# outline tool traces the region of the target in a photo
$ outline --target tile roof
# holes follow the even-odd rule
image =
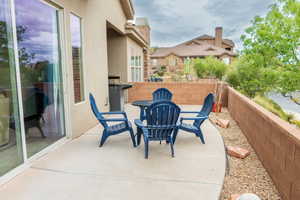
[[[214,45],[213,45],[201,40],[214,40],[214,37],[207,35],[203,35],[201,36],[173,47],[165,47],[156,49],[156,51],[150,56],[154,58],[157,57],[165,57],[171,54],[174,54],[180,57],[207,56],[219,56],[223,55],[236,56],[234,52],[226,50],[225,48],[218,47]],[[230,46],[234,47],[234,43],[230,40],[226,39],[223,39],[223,43],[224,43]]]

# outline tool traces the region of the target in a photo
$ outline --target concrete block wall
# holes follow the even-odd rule
[[[173,101],[178,104],[187,105],[202,105],[205,98],[209,93],[215,93],[216,87],[216,80],[202,80],[198,82],[172,82],[168,83],[162,82],[157,82],[153,83],[151,82],[133,83],[133,87],[128,91],[128,101],[131,102],[138,100],[152,100],[152,93],[157,89],[162,87],[169,89],[173,94]],[[224,86],[225,89],[223,91],[222,102],[224,106],[227,106],[227,87]]]
[[[241,129],[256,152],[259,158],[268,172],[280,193],[283,200],[300,200],[300,130],[281,119],[252,101],[235,90],[231,88],[228,88],[228,108],[231,115],[238,124]]]

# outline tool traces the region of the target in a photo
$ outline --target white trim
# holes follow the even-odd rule
[[[59,27],[60,47],[61,53],[60,51],[61,57],[61,70],[63,75],[62,76],[63,91],[64,111],[64,122],[65,134],[67,138],[72,138],[72,127],[71,112],[70,95],[71,97],[68,87],[69,89],[69,79],[68,66],[70,66],[67,58],[68,58],[69,53],[68,55],[67,40],[67,22],[66,24],[67,17],[66,10],[63,8],[59,9],[58,12],[59,20],[58,18]]]
[[[58,10],[63,9],[63,8],[62,4],[61,4],[55,0],[39,0],[40,2],[49,6],[53,8]]]
[[[19,60],[18,45],[17,35],[15,7],[14,0],[10,0],[11,15],[11,19],[13,35],[13,43],[15,63],[16,80],[16,84],[18,97],[16,98],[18,99],[19,115],[20,126],[21,134],[21,140],[23,156],[23,162],[26,163],[27,161],[27,152],[26,143],[25,128],[24,119],[23,104],[21,87],[20,68]]]
[[[72,140],[71,139],[66,137],[66,136],[58,140],[52,144],[46,147],[40,151],[29,158],[28,159],[28,163],[31,163],[35,161],[40,158],[46,154],[47,154],[57,149],[68,142]]]
[[[0,186],[1,186],[8,182],[12,179],[18,175],[23,172],[30,167],[28,163],[25,163],[13,169],[2,176],[0,178]]]
[[[67,88],[68,82],[67,71],[64,66],[68,67],[66,56],[66,50],[65,46],[66,41],[65,34],[66,30],[64,14],[64,9],[55,7],[58,13],[59,39],[61,61],[60,66],[63,73],[62,78],[63,89],[64,97],[64,133],[67,135],[33,155],[32,157],[28,158],[27,151],[24,120],[23,106],[21,86],[20,69],[18,50],[18,46],[16,24],[16,20],[14,0],[9,0],[10,4],[11,19],[12,23],[14,55],[14,59],[16,72],[16,79],[18,100],[19,112],[21,135],[21,139],[23,155],[23,164],[11,170],[2,176],[0,178],[0,185],[4,184],[33,165],[36,160],[41,157],[50,152],[55,150],[71,140],[71,127],[69,111],[69,104],[67,100],[69,95],[67,95]]]
[[[68,142],[72,141],[66,137],[64,137],[47,147],[41,151],[34,155],[26,161],[27,162],[13,169],[7,173],[0,177],[0,186],[4,184],[5,184],[18,175],[33,166],[37,160],[38,159],[47,154],[54,151],[62,146]]]

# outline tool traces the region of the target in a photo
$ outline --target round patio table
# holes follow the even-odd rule
[[[142,121],[146,119],[146,112],[145,114],[146,109],[154,102],[151,100],[138,100],[140,101],[135,101],[131,103],[133,104],[131,105],[136,106],[140,108],[140,120]]]

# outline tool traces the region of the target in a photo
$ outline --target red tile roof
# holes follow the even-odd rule
[[[224,48],[218,47],[207,42],[204,40],[214,40],[215,38],[211,36],[207,35],[203,35],[199,37],[189,41],[183,43],[173,47],[165,47],[156,49],[156,50],[151,56],[152,58],[165,57],[171,54],[178,55],[176,56],[183,57],[188,57],[217,56],[226,55],[233,56],[237,56],[234,52],[227,50]],[[227,39],[223,39],[223,43],[227,44],[233,48],[235,46],[234,45],[233,41]]]

